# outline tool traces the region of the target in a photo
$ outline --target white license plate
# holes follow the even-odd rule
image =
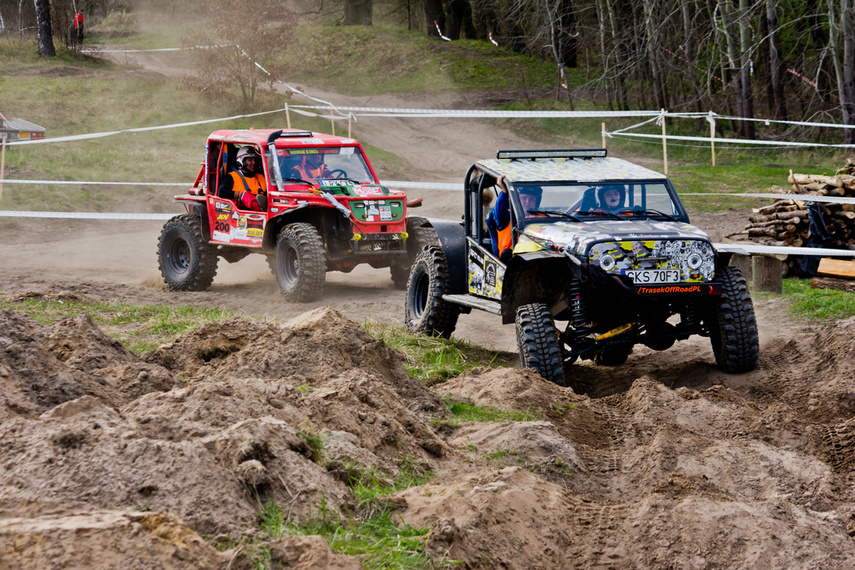
[[[633,279],[633,283],[638,284],[674,283],[680,282],[680,271],[675,269],[659,269],[655,270],[629,270],[624,273]]]

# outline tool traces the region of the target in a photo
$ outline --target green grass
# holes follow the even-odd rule
[[[479,367],[491,367],[510,366],[517,356],[509,353],[489,351],[455,339],[446,339],[413,334],[401,328],[369,321],[364,323],[365,329],[373,336],[384,341],[393,348],[404,354],[407,361],[406,365],[410,375],[428,385],[439,383],[464,372]]]
[[[367,569],[418,569],[445,568],[449,564],[433,562],[425,551],[428,529],[413,528],[394,515],[394,506],[383,498],[393,493],[414,486],[426,484],[433,475],[431,471],[418,467],[412,458],[403,458],[403,465],[398,476],[391,480],[378,474],[374,469],[364,472],[353,471],[349,484],[358,501],[357,513],[330,513],[323,503],[316,516],[310,520],[298,523],[288,518],[286,506],[269,502],[264,505],[260,514],[262,531],[274,538],[290,535],[319,535],[325,538],[335,552],[359,558]],[[260,549],[253,555],[259,568],[268,568],[269,552]]]
[[[810,322],[821,323],[844,319],[855,316],[855,294],[843,291],[824,289],[812,289],[808,279],[787,278],[783,280],[783,295],[787,298],[789,312],[800,320]],[[778,296],[770,293],[752,293],[760,299],[776,297]]]
[[[107,335],[119,341],[127,348],[137,354],[154,349],[163,344],[208,322],[223,320],[233,315],[216,308],[181,306],[149,305],[142,306],[84,301],[68,297],[13,298],[8,295],[0,299],[0,308],[26,314],[39,324],[50,324],[64,318],[72,318],[84,313]]]
[[[523,422],[534,421],[542,418],[541,414],[531,411],[523,411],[505,410],[489,406],[480,406],[467,402],[447,402],[451,414],[456,421],[463,422]]]

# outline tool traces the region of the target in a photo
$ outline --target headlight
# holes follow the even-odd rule
[[[603,270],[608,271],[614,268],[616,264],[616,260],[612,255],[606,254],[600,258],[600,266]]]
[[[687,262],[688,266],[692,269],[698,269],[703,263],[703,257],[698,253],[693,253],[688,256]]]

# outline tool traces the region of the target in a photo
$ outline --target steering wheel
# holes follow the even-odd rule
[[[327,178],[336,179],[345,179],[349,178],[346,171],[342,169],[336,169],[329,172]]]

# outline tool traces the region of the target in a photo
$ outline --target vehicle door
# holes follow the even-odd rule
[[[209,178],[213,178],[209,183],[209,211],[212,242],[253,247],[261,247],[264,230],[267,218],[267,212],[241,209],[234,200],[225,199],[216,195],[216,190],[223,179],[236,169],[236,154],[241,145],[226,143],[209,143],[209,151],[208,160],[217,165],[214,169],[208,168]],[[266,181],[269,180],[266,166],[262,166]],[[236,195],[244,189],[239,187],[234,189]]]
[[[495,300],[500,300],[505,267],[494,254],[492,241],[487,225],[487,217],[497,201],[499,190],[495,185],[496,178],[490,174],[475,170],[467,185],[467,195],[465,212],[466,236],[468,293]]]

